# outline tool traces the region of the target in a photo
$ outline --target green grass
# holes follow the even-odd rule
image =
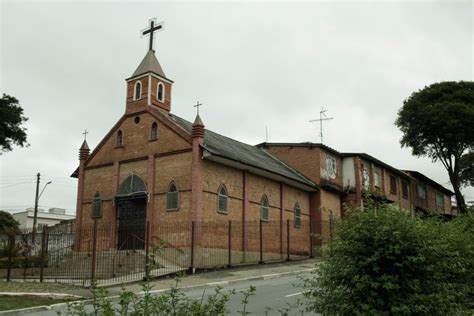
[[[53,304],[67,302],[72,300],[66,298],[64,299],[42,297],[30,295],[22,295],[20,296],[0,296],[0,311],[38,306],[45,305],[49,305]],[[73,299],[74,300],[78,299]]]

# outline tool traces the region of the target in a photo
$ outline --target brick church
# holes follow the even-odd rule
[[[79,167],[72,176],[78,178],[76,233],[76,250],[85,238],[83,228],[91,226],[94,220],[110,229],[107,241],[101,244],[100,249],[115,249],[123,246],[132,237],[126,227],[132,225],[136,228],[134,236],[144,242],[145,230],[156,236],[161,228],[172,223],[222,223],[222,228],[231,220],[237,235],[233,246],[242,252],[251,251],[256,247],[256,222],[263,226],[267,247],[283,254],[287,235],[287,225],[291,225],[292,247],[308,252],[311,232],[328,236],[330,232],[330,217],[340,217],[343,203],[361,205],[362,191],[368,190],[405,208],[414,208],[419,192],[417,179],[364,153],[341,153],[325,145],[314,143],[265,143],[252,146],[208,130],[199,114],[190,122],[173,114],[172,91],[173,82],[165,73],[155,55],[152,44],[153,32],[157,27],[152,24],[150,28],[150,47],[142,61],[126,82],[127,89],[125,112],[91,153],[85,140],[79,151]],[[450,191],[430,182],[442,213],[450,207]],[[221,238],[217,230],[198,233],[194,242],[203,244],[208,240]],[[313,240],[317,245],[321,240]]]
[[[270,236],[277,248],[282,248],[284,226],[289,218],[292,226],[307,247],[310,234],[310,218],[317,216],[319,188],[317,184],[264,149],[243,143],[208,130],[198,114],[192,123],[172,113],[172,80],[165,74],[150,43],[150,48],[132,75],[126,80],[127,90],[125,113],[91,153],[85,140],[81,147],[79,156],[80,164],[73,176],[78,178],[76,241],[80,243],[82,229],[91,225],[95,217],[100,224],[106,224],[113,230],[108,243],[110,248],[118,247],[128,238],[125,227],[131,225],[142,228],[142,236],[148,224],[152,233],[165,223],[201,221],[224,222],[233,221],[241,233],[241,246],[244,252],[253,229],[245,225],[261,220],[265,223],[281,225],[279,236]]]

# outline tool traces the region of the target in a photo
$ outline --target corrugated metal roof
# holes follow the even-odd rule
[[[234,161],[273,173],[298,182],[314,188],[318,188],[318,185],[303,175],[263,149],[247,144],[238,141],[219,134],[206,129],[204,143],[203,147],[211,153]],[[177,116],[172,114],[169,114],[171,118],[180,126],[185,129],[188,133],[192,133],[192,123]]]

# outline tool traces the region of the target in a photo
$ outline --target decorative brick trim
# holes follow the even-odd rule
[[[174,151],[173,151],[157,154],[154,155],[155,158],[163,157],[172,155],[176,155],[178,154],[192,152],[192,148],[184,148],[186,149],[182,149]]]
[[[243,201],[243,199],[241,198],[229,195],[228,194],[228,198],[235,200]],[[215,195],[217,196],[218,194],[219,193],[215,192],[208,190],[203,190],[204,193],[206,193],[210,194]]]
[[[140,161],[148,160],[148,156],[141,156],[143,157],[138,157],[124,160],[120,160],[119,163],[122,164],[130,163]]]

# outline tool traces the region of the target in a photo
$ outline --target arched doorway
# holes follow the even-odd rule
[[[117,247],[119,250],[140,249],[144,249],[145,243],[146,215],[146,210],[148,198],[147,188],[145,182],[137,175],[131,174],[120,184],[118,192],[115,198],[117,205],[118,233],[118,239]]]

